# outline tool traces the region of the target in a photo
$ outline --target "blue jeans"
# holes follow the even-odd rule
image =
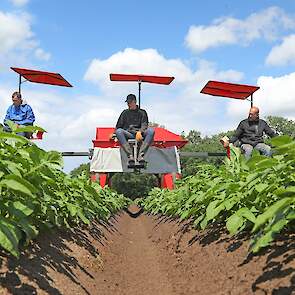
[[[121,144],[121,145],[126,144],[128,139],[135,139],[135,134],[132,133],[124,129],[120,128],[119,128],[115,131],[117,138]],[[147,130],[146,131],[142,133],[142,135],[144,139],[144,143],[147,143],[149,146],[153,141],[154,137],[154,133],[155,133],[153,128],[147,128]]]
[[[242,143],[241,148],[245,155],[246,159],[249,159],[251,156],[253,149],[255,149],[257,150],[264,155],[270,157],[272,155],[271,151],[271,147],[267,145],[264,143],[259,143],[254,147],[249,144],[243,144]]]

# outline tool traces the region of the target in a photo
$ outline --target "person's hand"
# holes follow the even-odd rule
[[[135,137],[137,141],[142,141],[143,139],[142,135],[140,131],[137,131],[136,133],[136,137]]]
[[[224,141],[223,144],[224,148],[227,148],[229,146],[229,142],[228,141]]]
[[[226,136],[224,136],[224,137],[220,139],[220,141],[225,149],[226,148],[229,146],[229,138]]]

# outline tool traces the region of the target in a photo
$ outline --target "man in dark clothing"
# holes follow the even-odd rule
[[[263,120],[259,118],[259,108],[254,106],[250,108],[248,119],[241,121],[236,130],[235,134],[227,141],[223,141],[224,148],[228,147],[229,143],[235,143],[238,139],[241,144],[241,148],[244,153],[246,158],[249,159],[251,155],[254,148],[266,156],[271,156],[271,147],[265,144],[263,138],[264,133],[273,138],[276,134],[275,131],[271,129],[267,123]]]
[[[143,140],[139,151],[138,162],[144,162],[144,156],[149,147],[153,140],[154,136],[154,129],[148,127],[148,116],[145,110],[139,108],[136,103],[136,96],[133,94],[129,94],[126,99],[126,101],[129,109],[125,109],[121,114],[118,120],[116,125],[116,129],[115,133],[123,149],[126,153],[128,157],[129,163],[134,161],[134,159],[131,148],[127,141],[129,139],[135,139],[139,142]]]

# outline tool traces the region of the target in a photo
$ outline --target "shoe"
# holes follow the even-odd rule
[[[129,155],[128,156],[128,165],[135,165],[135,161],[133,155],[131,154]]]
[[[121,145],[122,147],[122,148],[127,155],[128,159],[128,164],[130,165],[134,165],[135,163],[134,157],[132,153],[131,147],[130,147],[129,143],[126,143]]]
[[[140,153],[138,156],[138,161],[140,164],[144,164],[145,163],[144,154],[145,153]]]
[[[138,161],[139,163],[143,164],[145,163],[145,159],[144,158],[145,154],[147,151],[149,147],[149,144],[148,144],[144,142],[143,142],[139,150]]]

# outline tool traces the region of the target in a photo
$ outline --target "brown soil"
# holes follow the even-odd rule
[[[175,220],[143,214],[137,208],[133,207],[128,212],[124,212],[111,219],[109,223],[92,224],[91,229],[76,228],[72,231],[66,230],[44,234],[17,260],[1,254],[0,283],[1,287],[0,294],[126,294],[131,295],[140,294],[144,295],[197,294],[205,295],[218,294],[259,294],[286,295],[295,294],[295,233],[284,236],[270,248],[255,256],[248,254],[249,241],[247,236],[243,235],[236,238],[231,238],[224,232],[223,227],[216,225],[201,233],[191,229],[189,223],[180,223]]]

